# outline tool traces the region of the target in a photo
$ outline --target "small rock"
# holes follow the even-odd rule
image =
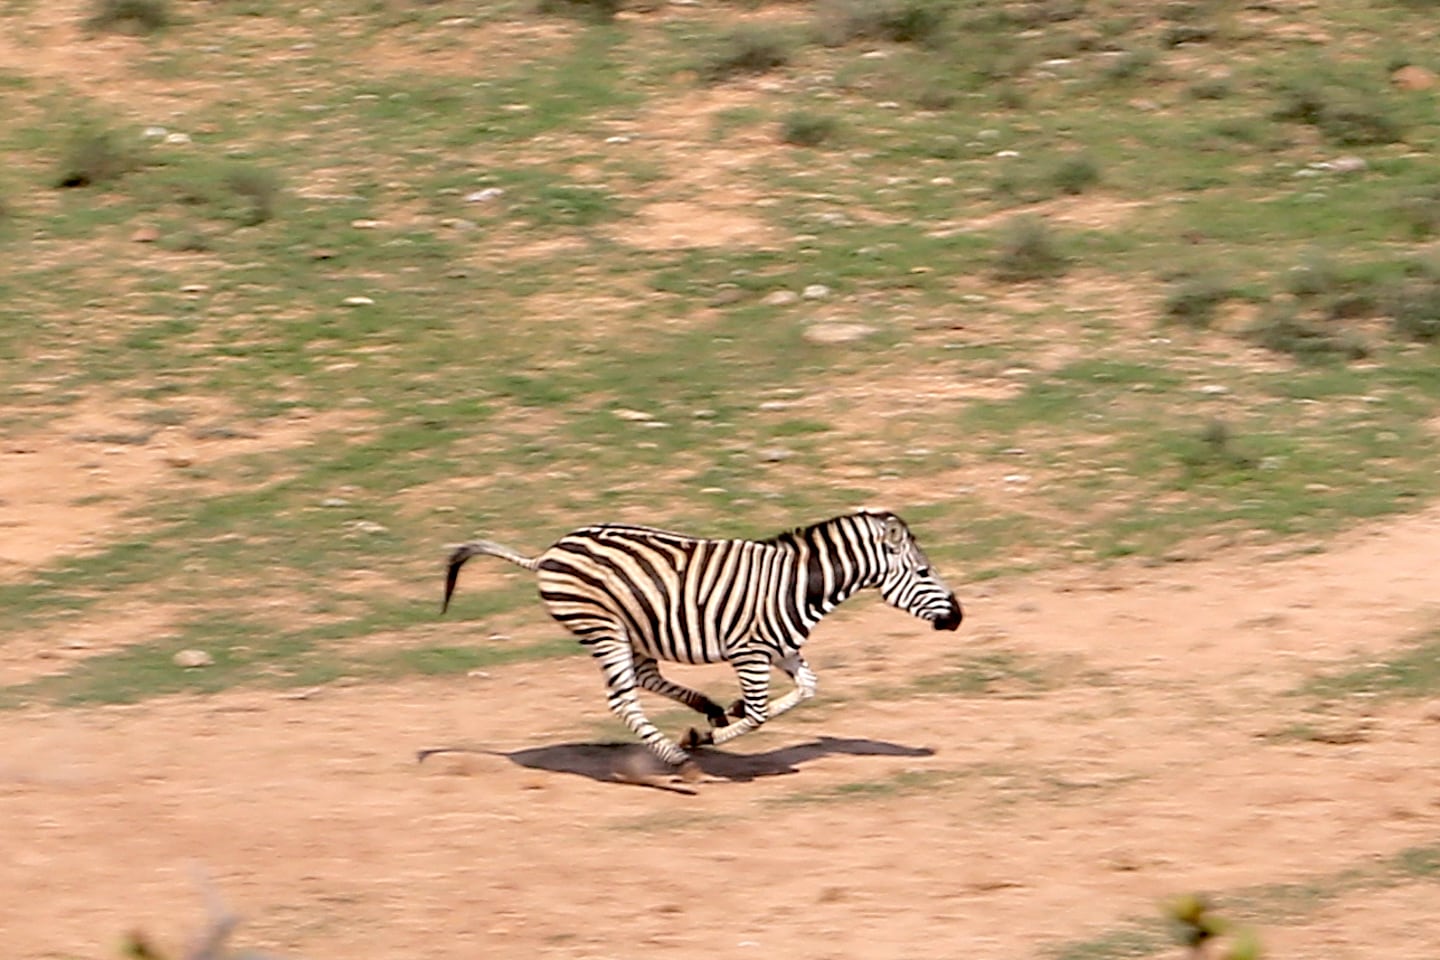
[[[1413,64],[1399,68],[1391,74],[1391,82],[1398,88],[1408,91],[1420,91],[1432,89],[1436,84],[1437,78],[1435,73],[1425,68]]]
[[[1223,385],[1215,384],[1206,384],[1197,388],[1197,392],[1208,395],[1223,395],[1229,393],[1229,388]]]
[[[710,306],[725,306],[740,302],[744,299],[744,292],[739,288],[735,286],[730,286],[719,289],[710,300]]]
[[[165,137],[169,132],[165,127],[159,126],[146,126],[142,132],[142,136],[147,139],[156,139]]]
[[[765,462],[780,462],[789,459],[794,456],[794,451],[784,447],[770,447],[759,450],[757,454],[760,459]]]
[[[807,328],[803,335],[809,342],[820,344],[837,344],[853,342],[864,339],[875,332],[875,328],[866,324],[843,322],[817,323]]]
[[[1353,155],[1345,155],[1337,158],[1329,163],[1329,169],[1338,173],[1356,173],[1365,171],[1368,167],[1368,163],[1364,158]]]
[[[606,138],[604,142],[608,144],[613,144],[617,145],[631,143],[631,137],[623,135],[615,135]]]
[[[163,138],[163,142],[167,144],[178,145],[190,144],[191,140],[190,135],[180,132],[172,132],[166,134]]]
[[[789,290],[775,290],[765,296],[761,301],[762,304],[769,306],[787,306],[798,302],[800,298],[797,294]]]
[[[321,501],[321,507],[334,508],[349,506],[350,501],[341,497],[327,497]]]
[[[828,286],[821,284],[810,284],[805,287],[802,292],[802,298],[809,300],[815,300],[822,299],[829,296],[831,291]]]
[[[327,260],[332,259],[337,255],[334,250],[326,249],[315,249],[310,251],[309,255],[312,260]]]
[[[1021,473],[1006,474],[1003,479],[1006,484],[1012,484],[1016,485],[1028,483],[1031,479],[1030,475]]]
[[[366,218],[352,220],[351,227],[358,229],[376,229],[381,225],[379,220]]]
[[[440,226],[463,232],[475,229],[477,225],[472,221],[461,218],[445,218],[440,221]]]
[[[352,529],[358,532],[372,534],[376,534],[388,532],[388,528],[377,522],[362,519],[353,521],[349,525]]]
[[[760,411],[778,411],[787,409],[793,406],[792,402],[781,400],[772,400],[762,402],[759,406]]]
[[[172,658],[174,663],[181,668],[190,669],[207,667],[214,664],[214,659],[208,652],[197,649],[186,649],[177,652]]]
[[[345,298],[342,302],[342,305],[352,307],[373,305],[376,302],[371,298],[364,296],[353,296]]]
[[[165,456],[164,461],[167,465],[177,469],[183,469],[192,466],[194,462],[191,457],[180,455]]]
[[[652,421],[655,419],[653,415],[645,412],[631,409],[621,408],[612,411],[613,415],[620,419],[632,422],[641,422]]]
[[[498,187],[489,187],[466,194],[464,199],[468,202],[477,203],[489,202],[503,196],[504,190]]]
[[[180,292],[185,293],[202,293],[208,291],[209,287],[205,284],[194,283],[184,285],[180,288]]]
[[[1011,149],[997,151],[994,155],[995,158],[1017,158],[1021,155],[1018,151]]]
[[[142,226],[133,231],[130,237],[131,242],[144,243],[152,243],[160,240],[160,232],[157,227],[149,226]]]

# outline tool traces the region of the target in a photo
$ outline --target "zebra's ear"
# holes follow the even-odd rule
[[[883,542],[889,548],[897,550],[903,545],[906,534],[905,525],[897,518],[892,516],[886,519],[883,534]]]

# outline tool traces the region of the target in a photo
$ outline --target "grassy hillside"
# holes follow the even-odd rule
[[[163,691],[472,669],[494,658],[560,653],[522,577],[476,572],[453,618],[517,632],[518,644],[485,647],[470,625],[436,620],[442,547],[477,532],[532,550],[581,521],[623,519],[713,534],[761,534],[867,502],[903,511],[955,581],[1131,555],[1173,559],[1266,537],[1304,545],[1352,521],[1422,506],[1440,488],[1440,281],[1434,14],[1427,3],[1017,2],[625,3],[326,2],[58,3],[6,0],[0,29],[0,408],[9,470],[29,470],[37,444],[81,462],[156,452],[157,468],[111,505],[125,522],[89,543],[8,571],[0,590],[18,637],[125,619],[133,608],[165,607],[164,628],[0,692],[6,702],[123,700]],[[170,659],[185,646],[210,651],[214,668],[183,672]],[[104,507],[108,495],[78,487],[57,510]],[[204,454],[158,455],[189,443]]]

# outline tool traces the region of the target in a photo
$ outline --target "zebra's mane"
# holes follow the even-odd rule
[[[864,508],[849,513],[840,515],[783,532],[761,542],[770,545],[793,548],[812,540],[811,532],[855,517],[866,516],[882,519],[897,517],[891,511],[873,508]]]

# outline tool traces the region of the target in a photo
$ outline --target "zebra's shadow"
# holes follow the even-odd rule
[[[583,776],[598,782],[635,784],[690,793],[691,789],[669,782],[668,771],[643,745],[636,743],[595,743],[575,742],[505,752],[475,747],[443,747],[418,751],[419,762],[435,754],[477,754],[503,758],[528,769]],[[815,740],[754,754],[736,754],[706,748],[695,753],[694,758],[706,779],[748,783],[759,778],[800,773],[800,766],[832,755],[922,758],[934,755],[933,749],[858,738],[821,737]]]

